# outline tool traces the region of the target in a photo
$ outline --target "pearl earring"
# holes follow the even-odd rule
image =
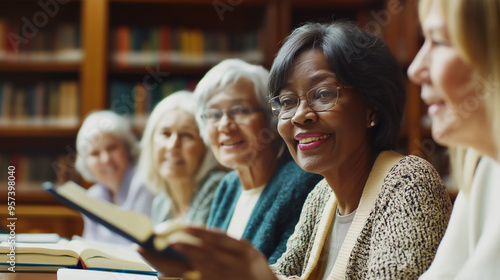
[[[371,121],[370,126],[373,127],[376,125],[375,121]]]

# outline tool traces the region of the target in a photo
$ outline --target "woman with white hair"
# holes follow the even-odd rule
[[[220,169],[216,160],[211,151],[202,140],[195,118],[195,99],[193,93],[186,91],[179,91],[169,96],[156,105],[149,118],[141,142],[141,154],[139,162],[139,168],[146,177],[147,185],[155,194],[152,206],[152,218],[154,225],[168,220],[180,218],[189,224],[202,225],[206,223],[216,188],[226,172]]]
[[[111,111],[98,111],[87,116],[78,133],[76,144],[77,149],[76,164],[76,169],[86,181],[96,183],[86,191],[89,196],[100,199],[119,205],[121,209],[140,212],[150,216],[152,195],[145,186],[143,180],[135,171],[135,165],[139,153],[137,140],[126,119]],[[84,216],[84,229],[82,237],[88,240],[118,244],[130,244],[131,242]]]

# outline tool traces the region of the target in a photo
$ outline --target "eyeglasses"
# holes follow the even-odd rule
[[[336,105],[340,95],[340,89],[347,88],[353,88],[350,86],[320,86],[312,89],[306,93],[306,98],[308,106],[315,112],[322,112],[332,108]],[[273,115],[280,119],[289,119],[294,116],[300,103],[300,96],[293,94],[283,94],[271,98],[269,102],[270,103]]]
[[[228,118],[232,121],[236,123],[241,124],[247,123],[251,114],[265,110],[262,108],[252,108],[247,106],[239,105],[232,107],[226,111],[222,111],[218,109],[212,108],[205,110],[201,117],[206,120],[208,124],[213,125],[217,125],[222,118],[225,113]]]

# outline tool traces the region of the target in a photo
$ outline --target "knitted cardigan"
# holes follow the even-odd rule
[[[285,250],[287,241],[299,219],[302,206],[309,193],[322,178],[322,176],[305,172],[294,162],[289,153],[284,152],[279,161],[278,166],[270,180],[266,185],[253,210],[243,233],[242,238],[250,241],[254,247],[261,251],[268,259],[269,263],[273,264],[282,254]],[[216,227],[225,231],[228,227],[234,212],[236,204],[242,191],[242,187],[236,171],[231,171],[221,182],[215,196],[207,223],[208,228]]]
[[[348,252],[341,250],[337,259],[347,258],[347,266],[343,279],[416,279],[428,268],[432,261],[440,241],[445,231],[451,212],[451,203],[448,195],[436,170],[426,160],[413,156],[404,156],[389,172],[385,178],[372,210],[362,226],[361,233],[356,237],[347,235],[346,239],[355,238],[353,250]],[[314,240],[327,236],[333,221],[321,228],[320,222],[323,215],[334,215],[336,201],[332,190],[325,181],[321,181],[308,196],[294,233],[287,242],[287,250],[272,268],[280,279],[301,279],[306,269],[314,271],[311,276],[302,279],[317,279],[322,263],[322,249],[326,240]],[[371,172],[376,169],[378,158]],[[355,226],[356,218],[351,227]],[[329,279],[335,278],[330,274]]]

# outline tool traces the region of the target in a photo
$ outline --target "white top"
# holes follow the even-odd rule
[[[499,279],[500,275],[500,167],[492,158],[482,157],[479,163],[472,182],[470,193],[460,192],[455,201],[451,217],[445,234],[439,246],[435,257],[428,271],[423,274],[420,279],[480,279],[484,280],[493,279]]]
[[[129,210],[142,213],[151,218],[151,205],[154,196],[145,185],[145,181],[143,176],[140,172],[136,171],[134,167],[130,166],[127,171],[126,175],[122,181],[121,186],[116,198],[117,203],[122,210]],[[84,222],[84,229],[81,237],[87,241],[107,243],[115,244],[128,245],[132,244],[133,242],[115,233],[103,225],[91,219],[82,214]],[[111,193],[106,186],[99,183],[97,183],[87,190],[87,195],[90,197],[100,199],[105,201],[112,202],[112,198]]]
[[[230,222],[227,230],[227,234],[232,237],[237,239],[241,238],[243,234],[252,212],[261,194],[265,187],[265,185],[260,187],[248,190],[243,190],[238,200]]]
[[[356,210],[349,214],[342,216],[339,212],[337,208],[335,221],[329,237],[328,244],[325,244],[325,263],[323,266],[324,270],[323,275],[323,279],[326,280],[329,278],[329,275],[333,268],[340,250],[355,216]]]

